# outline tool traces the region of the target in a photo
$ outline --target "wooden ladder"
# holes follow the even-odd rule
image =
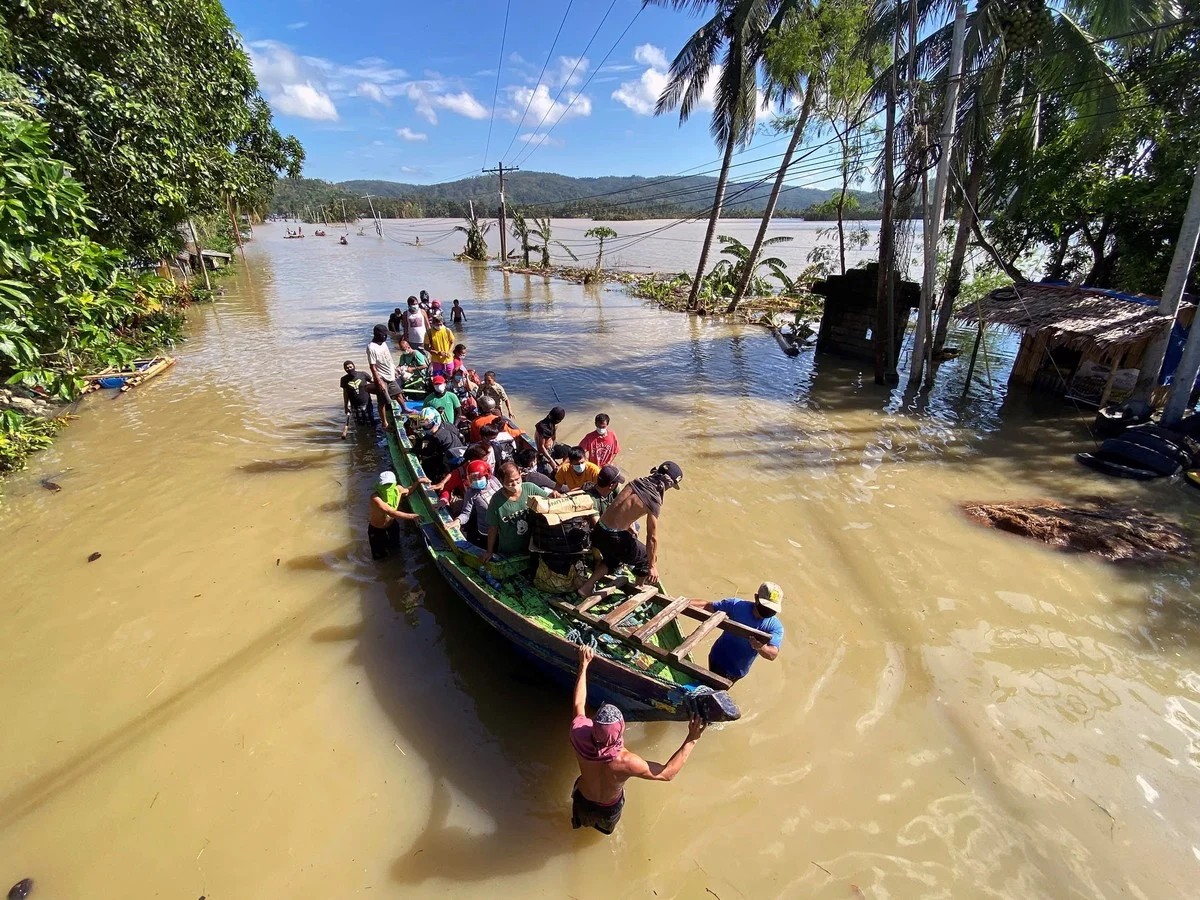
[[[640,588],[630,595],[624,594],[620,587],[609,587],[576,602],[560,599],[551,599],[550,603],[557,610],[583,622],[595,630],[608,634],[677,670],[684,672],[703,684],[718,690],[728,689],[733,684],[730,680],[686,658],[688,653],[705,637],[718,628],[747,638],[762,639],[765,633],[728,619],[724,612],[712,612],[692,607],[687,597],[671,598],[654,587]],[[682,616],[700,620],[701,624],[673,650],[667,650],[651,642],[654,635]],[[661,606],[645,623],[633,629],[623,628],[619,624],[632,613],[649,604],[657,604]],[[625,598],[606,614],[599,616],[590,611],[596,606],[618,597]]]

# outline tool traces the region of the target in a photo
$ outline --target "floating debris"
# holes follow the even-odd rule
[[[972,519],[995,528],[1035,539],[1064,551],[1096,554],[1112,561],[1125,562],[1158,562],[1171,558],[1191,556],[1192,548],[1187,532],[1175,521],[1102,498],[1083,498],[1077,505],[1070,505],[1044,500],[993,504],[973,503],[963,504],[963,509]]]
[[[87,559],[89,563],[93,562],[101,558],[102,554],[98,551],[96,551],[89,555]]]
[[[34,886],[34,880],[26,877],[11,887],[7,895],[7,900],[26,900],[30,895]]]

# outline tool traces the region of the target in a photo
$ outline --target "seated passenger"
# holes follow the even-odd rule
[[[464,454],[455,460],[457,463],[447,475],[431,486],[439,493],[439,507],[452,509],[457,514],[458,502],[467,490],[468,468],[471,463],[481,461],[487,464],[487,448],[479,445],[473,445],[466,448]],[[493,473],[490,467],[488,471],[489,476]]]
[[[491,445],[497,466],[501,463],[512,459],[515,453],[515,443],[511,435],[500,428],[498,422],[493,422],[481,428],[481,439]]]
[[[479,460],[467,464],[468,478],[467,487],[457,521],[465,536],[471,543],[486,549],[488,528],[487,518],[490,502],[500,487],[499,481],[492,475],[485,462]]]
[[[483,427],[498,420],[497,407],[495,400],[488,396],[482,396],[477,400],[479,415],[472,423],[470,429],[470,436],[473,441],[478,441],[480,437],[480,432]]]
[[[430,407],[422,411],[422,436],[418,456],[431,479],[441,479],[449,469],[452,456],[463,448],[462,440],[454,427],[443,424],[442,415],[438,410]]]
[[[535,484],[547,490],[554,490],[556,486],[553,479],[543,474],[537,470],[537,451],[531,446],[523,446],[518,448],[514,456],[514,460],[518,465],[524,481]]]
[[[502,488],[495,493],[490,502],[487,515],[488,533],[486,553],[481,562],[486,565],[497,552],[507,555],[527,554],[531,535],[528,519],[530,513],[528,507],[529,498],[535,496],[549,497],[552,493],[536,485],[524,482],[519,468],[514,462],[508,462],[499,467],[496,474]]]
[[[595,485],[600,469],[596,464],[587,460],[584,451],[579,447],[571,447],[568,452],[568,459],[557,467],[554,478],[560,492],[565,493],[578,490],[586,489]]]
[[[425,408],[435,409],[440,413],[445,424],[453,425],[457,420],[461,406],[461,401],[455,394],[447,390],[446,379],[440,375],[435,375],[432,380],[433,391],[424,398],[423,404]]]
[[[402,338],[399,343],[400,353],[397,361],[399,365],[407,368],[414,375],[421,370],[427,370],[429,363],[428,355],[420,349],[414,349],[407,340]]]
[[[615,465],[606,465],[600,469],[595,484],[586,491],[595,500],[597,516],[602,515],[607,508],[617,498],[619,486],[626,480]]]

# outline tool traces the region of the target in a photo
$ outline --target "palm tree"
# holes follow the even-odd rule
[[[523,213],[514,210],[512,221],[511,234],[520,242],[523,264],[525,268],[530,268],[530,251],[535,248],[529,243],[530,231]]]
[[[486,261],[488,257],[488,248],[485,237],[491,226],[491,222],[481,222],[472,209],[471,215],[465,219],[466,225],[455,226],[455,230],[466,235],[466,244],[461,256],[467,259],[478,261]]]
[[[720,64],[710,129],[715,140],[725,148],[707,229],[688,301],[689,308],[695,308],[722,206],[732,157],[736,148],[749,142],[753,134],[757,107],[757,70],[762,58],[766,33],[783,0],[644,0],[650,4],[697,12],[712,11],[713,15],[688,39],[671,64],[669,81],[656,104],[655,114],[659,115],[678,107],[680,123],[687,121],[703,94],[714,66]]]
[[[594,269],[598,272],[601,268],[604,245],[604,241],[609,238],[613,238],[617,237],[617,232],[611,228],[604,226],[597,226],[585,232],[585,237],[593,238],[597,239],[599,243],[597,259]]]
[[[530,249],[538,249],[541,253],[541,268],[549,268],[551,264],[550,255],[550,249],[551,243],[567,253],[575,261],[579,260],[576,254],[568,247],[561,242],[553,239],[551,221],[549,217],[534,218],[537,227],[529,231],[530,235],[540,240],[540,245]]]
[[[755,294],[765,293],[769,287],[758,273],[758,269],[767,268],[783,285],[785,290],[791,287],[792,283],[785,273],[786,263],[778,257],[768,257],[752,262],[752,250],[736,238],[720,235],[716,239],[722,246],[721,254],[731,257],[731,260],[722,260],[709,275],[708,279],[716,293],[723,294],[722,287],[733,286],[735,290],[743,290],[742,285],[750,286]],[[768,247],[791,241],[792,236],[777,236],[763,241],[761,247]]]

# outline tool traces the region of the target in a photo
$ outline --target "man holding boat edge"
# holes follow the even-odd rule
[[[659,519],[666,490],[672,488],[679,489],[683,478],[682,468],[672,461],[666,461],[651,471],[650,475],[635,479],[627,485],[601,515],[592,534],[593,549],[600,553],[592,575],[577,592],[585,598],[591,595],[598,580],[622,565],[630,566],[639,584],[658,582],[657,560]],[[642,517],[646,517],[646,540],[644,546],[634,533],[633,527]]]
[[[713,603],[698,598],[690,601],[692,606],[711,612],[724,612],[728,619],[762,632],[762,639],[753,639],[729,632],[723,632],[710,651],[708,668],[712,671],[735,682],[746,676],[756,658],[760,657],[773,661],[778,657],[784,634],[784,627],[778,618],[783,598],[783,590],[774,582],[764,582],[757,589],[753,602],[731,597]]]
[[[648,761],[624,748],[624,718],[619,709],[610,703],[602,704],[592,719],[586,716],[587,670],[596,653],[589,647],[579,646],[580,667],[575,687],[570,738],[581,771],[572,790],[572,828],[591,827],[606,835],[612,834],[623,812],[625,783],[630,777],[668,783],[680,772],[707,726],[699,717],[692,716],[686,739],[665,764]]]

